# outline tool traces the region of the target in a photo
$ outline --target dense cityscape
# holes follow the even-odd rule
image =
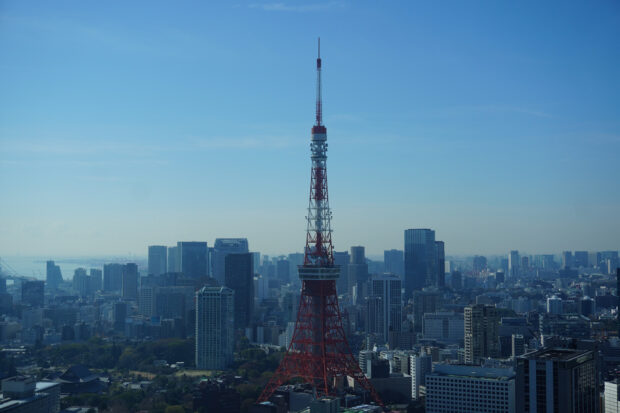
[[[620,293],[617,84],[618,6],[610,3],[592,7],[538,5],[454,3],[444,11],[426,4],[345,2],[169,3],[160,2],[31,4],[7,1],[0,4],[0,90],[0,339],[0,413],[620,413]],[[331,193],[328,189],[328,124],[332,127],[329,151]],[[317,32],[329,32],[323,51]]]
[[[63,274],[53,260],[47,261],[45,281],[18,277],[5,266],[0,286],[2,358],[4,408],[15,403],[41,403],[27,411],[55,411],[39,407],[62,403],[63,409],[79,406],[85,411],[184,411],[233,412],[328,411],[313,407],[313,390],[302,384],[279,388],[266,404],[255,403],[291,341],[299,305],[301,284],[296,272],[303,263],[302,252],[272,257],[251,251],[248,239],[219,238],[210,247],[208,242],[178,242],[176,246],[148,246],[148,260],[137,263],[107,263],[101,268],[78,268],[74,274]],[[456,412],[455,404],[468,411],[527,412],[527,403],[533,399],[540,406],[558,405],[562,412],[600,411],[613,412],[619,408],[617,375],[620,361],[617,302],[618,251],[565,251],[560,254],[525,255],[513,250],[505,256],[452,258],[443,251],[450,251],[431,229],[406,229],[403,250],[386,250],[383,262],[366,259],[363,245],[333,253],[341,272],[337,285],[346,336],[361,368],[385,404],[396,411]],[[346,388],[337,398],[344,411],[360,412],[380,411],[359,388]],[[535,379],[554,384],[554,393],[530,394]]]

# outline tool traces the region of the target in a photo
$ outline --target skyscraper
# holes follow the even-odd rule
[[[370,283],[370,296],[380,298],[380,304],[378,311],[375,315],[379,321],[378,326],[379,327],[377,332],[381,334],[386,343],[388,340],[390,331],[397,332],[401,332],[402,320],[402,303],[401,282],[400,278],[393,274],[383,274],[381,275],[372,275]]]
[[[436,259],[435,232],[429,229],[407,229],[404,233],[405,289],[405,301],[411,298],[414,290],[420,290],[426,286],[435,285],[437,264]]]
[[[167,272],[167,254],[168,254],[166,246],[154,246],[148,246],[148,275],[152,275],[157,276],[161,275]]]
[[[177,256],[179,260],[177,265],[180,270],[186,277],[195,279],[207,276],[208,259],[207,256],[207,242],[177,242]],[[223,282],[223,279],[219,281]]]
[[[213,276],[219,283],[224,283],[225,279],[225,256],[231,253],[249,253],[249,248],[247,238],[216,238],[213,251],[213,261],[212,265],[213,269]]]
[[[384,272],[394,274],[402,278],[404,275],[404,251],[400,250],[393,249],[389,250],[384,250]]]
[[[574,266],[578,268],[581,267],[588,267],[588,255],[589,255],[587,251],[575,251],[574,254]]]
[[[367,283],[369,275],[368,272],[368,265],[365,256],[365,248],[362,246],[353,246],[350,250],[350,263],[348,267],[349,285],[349,293],[356,298],[356,302],[364,298],[368,292]],[[354,294],[354,286],[355,287],[355,293]]]
[[[122,295],[123,299],[133,300],[137,300],[138,296],[138,281],[139,275],[137,265],[133,263],[129,263],[123,266],[122,277]]]
[[[111,292],[120,292],[122,288],[122,282],[123,264],[113,263],[111,264],[104,264],[103,275],[103,287],[104,291]]]
[[[572,268],[573,266],[573,255],[571,251],[563,251],[562,254],[562,268]]]
[[[276,276],[278,280],[284,284],[288,284],[290,281],[290,265],[288,260],[284,259],[279,259],[276,263]]]
[[[560,412],[565,413],[598,412],[599,390],[596,354],[592,351],[554,348],[534,351],[517,357],[516,378],[516,411],[533,413]]]
[[[464,310],[465,332],[465,363],[470,364],[477,364],[481,359],[489,357],[499,357],[499,316],[496,308],[493,306],[479,304],[467,306]]]
[[[474,274],[479,274],[483,272],[483,271],[487,269],[487,258],[483,256],[481,256],[476,255],[473,259],[473,270]]]
[[[513,250],[509,252],[508,261],[508,272],[509,278],[513,278],[513,279],[519,276],[519,266],[520,262],[519,257],[519,253],[517,250]]]
[[[234,345],[234,291],[225,287],[204,287],[196,292],[196,329],[195,333],[196,347],[196,365],[197,369],[220,370],[227,368],[232,361]]]
[[[102,270],[98,269],[91,268],[89,274],[90,274],[90,278],[91,288],[92,292],[100,291],[102,288],[103,277],[102,274]]]
[[[445,243],[442,241],[435,241],[435,249],[436,271],[436,277],[434,285],[440,288],[445,287]]]
[[[60,267],[50,260],[46,264],[46,282],[49,289],[57,289],[59,285],[63,282],[63,280],[61,272]]]
[[[177,245],[172,247],[168,247],[167,250],[167,272],[173,273],[174,272],[180,272],[179,263],[180,262],[178,256],[178,249]]]
[[[335,265],[339,266],[341,270],[340,276],[337,281],[337,289],[339,294],[346,294],[349,290],[349,284],[348,267],[350,263],[350,256],[347,250],[342,252],[334,252],[334,257]]]
[[[225,256],[225,285],[234,291],[235,295],[234,306],[235,329],[248,327],[251,323],[254,306],[253,258],[251,253],[232,253]]]

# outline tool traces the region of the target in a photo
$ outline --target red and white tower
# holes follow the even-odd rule
[[[334,265],[331,222],[331,212],[329,207],[326,163],[327,157],[327,140],[326,129],[322,121],[321,76],[320,41],[317,62],[317,86],[316,119],[311,136],[311,158],[312,162],[310,192],[307,220],[307,231],[304,264],[298,267],[299,276],[302,282],[300,303],[294,332],[288,350],[271,380],[262,392],[259,401],[266,401],[278,387],[295,378],[299,378],[313,386],[317,396],[337,395],[340,378],[352,377],[361,387],[367,391],[378,404],[382,405],[380,398],[360,368],[358,363],[352,355],[343,329],[336,288],[336,281],[340,274],[339,266]]]

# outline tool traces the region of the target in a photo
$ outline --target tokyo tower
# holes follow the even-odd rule
[[[329,206],[327,178],[327,140],[326,129],[322,121],[321,75],[320,40],[319,40],[317,64],[316,118],[311,134],[311,158],[312,164],[304,264],[297,267],[302,284],[299,308],[293,336],[286,353],[275,373],[261,394],[259,401],[266,401],[278,387],[297,377],[312,386],[317,396],[337,396],[339,382],[348,376],[354,379],[360,387],[370,393],[376,403],[383,405],[378,395],[352,355],[343,329],[336,288],[336,281],[340,274],[340,267],[334,264],[331,222],[331,212]]]

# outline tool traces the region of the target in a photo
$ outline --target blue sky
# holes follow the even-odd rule
[[[324,114],[330,144],[328,165],[335,245],[337,251],[364,244],[371,255],[402,246],[404,228],[431,227],[446,244],[446,254],[503,253],[510,249],[544,253],[572,249],[620,249],[620,79],[620,5],[616,2],[367,2],[359,1],[205,2],[42,2],[2,1],[0,11],[0,254],[62,255],[145,254],[147,244],[172,244],[179,240],[213,240],[217,237],[248,236],[251,249],[270,254],[300,251],[303,247],[310,167],[308,142],[314,111],[316,37],[321,35],[324,72]]]

